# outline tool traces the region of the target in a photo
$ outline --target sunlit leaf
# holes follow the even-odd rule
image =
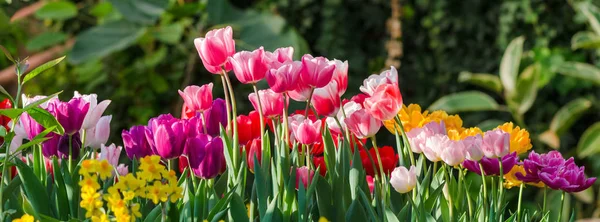
[[[53,2],[49,2],[36,11],[35,16],[41,19],[48,19],[65,20],[76,16],[78,11],[76,6],[74,3],[67,1],[57,1]]]
[[[600,122],[597,122],[588,128],[583,134],[580,139],[578,143],[577,152],[578,157],[582,158],[586,157],[600,153]]]
[[[595,33],[587,31],[582,31],[584,32],[579,32],[574,35],[571,40],[571,48],[574,49],[590,49],[599,48],[600,46],[600,36]]]
[[[508,95],[513,94],[516,88],[516,83],[523,49],[524,37],[518,37],[511,41],[503,55],[500,66],[500,78],[505,90]]]
[[[455,113],[469,111],[484,111],[497,110],[499,106],[493,98],[488,95],[481,92],[475,91],[466,91],[448,95],[441,98],[434,102],[428,109],[433,111],[438,110],[444,110],[449,113]]]
[[[557,67],[557,72],[561,73],[561,74],[578,78],[588,81],[590,81],[596,85],[600,85],[600,69],[597,67],[589,64],[577,62],[565,62]]]
[[[52,60],[42,65],[37,67],[31,71],[27,73],[23,79],[23,81],[22,83],[24,84],[38,75],[44,71],[48,69],[53,67],[62,61],[66,56],[62,56],[62,57]]]
[[[458,79],[459,82],[467,82],[487,89],[495,92],[499,94],[502,92],[503,87],[499,77],[496,75],[484,73],[483,73],[460,72]]]

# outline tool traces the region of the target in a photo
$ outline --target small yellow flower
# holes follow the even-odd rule
[[[499,126],[495,129],[500,129],[505,132],[510,134],[510,152],[517,152],[517,154],[527,153],[532,147],[529,131],[522,129],[518,126],[515,127],[512,122],[507,122]]]
[[[473,127],[465,129],[460,133],[454,129],[448,131],[448,135],[450,139],[455,140],[461,140],[471,136],[474,136],[478,134],[483,135],[483,133],[481,129],[477,127]]]
[[[34,222],[35,220],[36,219],[32,216],[28,214],[24,214],[21,218],[15,219],[14,218],[13,222]]]
[[[518,172],[519,172],[524,175],[526,175],[526,173],[523,166],[519,165],[515,165],[508,173],[504,175],[504,181],[505,179],[504,186],[505,188],[510,189],[514,187],[520,186],[522,182],[514,175]],[[525,184],[530,185],[538,187],[542,187],[544,186],[543,182],[540,182],[536,183],[527,183]]]
[[[95,191],[99,189],[100,188],[100,184],[98,183],[98,179],[97,175],[90,175],[92,176],[87,176],[82,179],[84,180],[79,181],[79,184],[82,190],[86,190],[89,189]]]
[[[324,217],[320,217],[318,221],[319,222],[329,222],[329,220],[328,219]]]
[[[90,173],[95,173],[97,170],[97,162],[98,161],[94,160],[87,159],[82,162],[81,167],[79,171],[79,174],[84,176]]]
[[[103,213],[100,213],[91,217],[92,222],[109,222],[108,217],[107,215]]]
[[[113,170],[113,166],[106,160],[103,160],[99,162],[98,167],[98,171],[102,180],[108,179],[108,178],[112,177]]]
[[[430,119],[430,122],[435,121],[439,123],[443,120],[447,131],[448,132],[454,130],[458,132],[459,133],[463,133],[461,132],[465,129],[462,127],[463,122],[461,118],[457,115],[448,115],[445,111],[441,110],[437,110],[428,115],[428,119]]]
[[[150,199],[152,200],[154,204],[158,204],[160,202],[166,202],[168,198],[166,190],[168,189],[168,186],[164,186],[161,182],[155,181],[155,183],[151,186],[147,188],[147,194],[146,198]]]
[[[142,216],[142,214],[140,212],[140,205],[138,204],[132,204],[131,207],[131,213],[134,217],[139,218],[143,217]]]
[[[155,155],[151,156],[149,156],[145,157],[140,160],[141,163],[139,168],[141,172],[139,173],[138,174],[140,178],[145,180],[148,181],[156,180],[160,180],[165,169],[165,167],[164,166],[160,164],[160,157]]]

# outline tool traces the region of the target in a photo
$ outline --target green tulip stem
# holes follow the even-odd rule
[[[286,92],[284,92],[283,95],[284,108],[283,109],[283,124],[284,129],[283,130],[285,138],[286,143],[289,145],[290,143],[289,124],[288,115],[288,108],[289,104],[286,102],[288,101]]]
[[[487,200],[487,189],[485,175],[483,167],[480,161],[479,164],[482,181],[483,189],[483,208],[484,218],[487,222],[487,207],[488,209]]]
[[[502,207],[503,202],[504,186],[503,187],[504,180],[503,175],[504,177],[502,161],[503,160],[499,159],[499,172],[500,174],[499,179],[499,183],[498,185],[499,191],[497,203],[497,214],[500,218],[501,214],[499,213]]]
[[[312,98],[315,88],[313,87],[310,92],[307,102],[305,110],[305,118],[308,118],[308,114],[310,107]]]
[[[239,161],[239,157],[238,157],[240,152],[236,149],[239,145],[239,139],[237,134],[238,132],[238,125],[236,120],[237,116],[237,107],[236,103],[235,96],[231,82],[227,74],[223,68],[222,69],[223,76],[226,82],[229,92],[230,99],[231,105],[232,119],[231,117],[233,128],[232,134],[233,140],[233,146],[235,151],[237,152],[233,152],[233,158],[234,172],[237,172],[237,166]],[[263,121],[261,117],[261,122]]]
[[[563,221],[564,201],[565,203],[565,191],[562,191],[561,196],[561,204],[559,210],[559,212],[558,216],[557,221]]]
[[[226,107],[227,117],[227,126],[230,127],[231,127],[231,109],[230,104],[231,102],[229,96],[227,84],[225,78],[226,73],[225,72],[223,69],[223,75],[221,75],[222,82],[223,86],[224,95]],[[233,133],[232,134],[233,136]]]
[[[69,135],[69,147],[68,164],[68,169],[71,174],[73,174],[72,167],[72,163],[73,155],[72,157],[73,152],[72,141],[72,135]]]
[[[521,221],[521,213],[522,197],[524,185],[524,183],[522,182],[519,187],[518,205],[517,210],[517,221]]]
[[[206,124],[205,114],[203,110],[201,113],[200,111],[202,123],[203,128],[203,132],[206,134],[208,134]]]
[[[454,216],[453,215],[453,208],[454,208],[452,199],[451,195],[448,195],[447,199],[449,212],[450,221],[453,221]],[[445,186],[449,186],[450,184],[450,175],[451,173],[448,166],[447,165],[443,165],[444,171],[445,181],[446,179],[444,187]]]
[[[543,201],[542,210],[542,214],[545,214],[546,212],[546,208],[547,192],[547,187],[548,186],[544,185],[543,190]]]
[[[264,152],[265,147],[264,146],[264,134],[265,130],[264,115],[263,111],[262,104],[259,92],[257,87],[256,84],[252,84],[254,91],[257,97],[258,106],[258,110],[260,121],[259,120],[260,124],[261,151]]]

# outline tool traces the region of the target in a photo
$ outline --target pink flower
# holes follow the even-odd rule
[[[322,123],[320,119],[313,122],[313,121],[309,119],[305,119],[302,121],[294,121],[290,123],[292,129],[294,129],[294,137],[299,143],[309,145],[316,143],[321,141],[321,127]]]
[[[383,121],[393,119],[402,108],[402,96],[398,87],[396,84],[384,84],[379,86],[369,98],[365,99],[363,104],[366,110],[377,119]]]
[[[273,68],[277,69],[283,65],[285,64],[293,61],[293,55],[294,51],[293,47],[284,47],[276,49],[274,52],[270,52],[266,51],[264,55],[270,59],[270,66]]]
[[[462,141],[450,141],[450,146],[443,149],[440,156],[443,161],[447,164],[451,166],[456,166],[462,163],[465,159],[465,147]]]
[[[311,182],[313,178],[314,174],[314,172],[313,170],[309,170],[307,166],[303,166],[296,169],[296,188],[300,187],[299,186],[299,182],[303,182],[302,183],[305,189],[309,188],[308,187],[309,182]]]
[[[302,78],[298,78],[297,83],[294,90],[288,92],[289,97],[294,100],[300,102],[304,102],[308,101],[308,98],[313,88],[311,87],[302,80]]]
[[[235,54],[229,58],[229,62],[231,63],[234,73],[239,81],[245,84],[253,84],[259,81],[265,77],[266,73],[269,69],[269,64],[270,60],[265,55],[263,47],[261,47],[253,51],[242,51]]]
[[[209,83],[201,86],[191,85],[186,87],[183,91],[179,90],[178,92],[183,99],[186,106],[190,109],[195,112],[202,112],[208,109],[212,106],[213,100],[212,91],[213,87],[213,83]]]
[[[107,116],[102,116],[94,127],[95,128],[88,129],[85,135],[85,142],[84,146],[86,147],[97,148],[101,147],[101,145],[107,143],[108,139],[110,135],[110,123],[112,119],[111,115]],[[79,133],[82,134],[82,132]]]
[[[298,81],[300,73],[302,66],[301,62],[296,61],[294,62],[290,62],[283,65],[276,69],[271,69],[267,72],[266,76],[266,80],[270,87],[274,92],[281,93],[293,90],[297,88]]]
[[[503,131],[499,129],[495,130],[492,130],[485,132],[483,138],[481,148],[485,156],[489,158],[497,158],[502,157],[509,154],[510,142],[510,134]]]
[[[111,100],[105,100],[99,103],[98,103],[96,94],[83,95],[76,91],[74,93],[74,98],[81,98],[90,104],[88,111],[84,119],[83,123],[82,128],[87,130],[96,126],[99,120],[106,109],[111,102]]]
[[[223,65],[227,62],[228,57],[232,56],[235,52],[235,42],[232,36],[233,35],[231,26],[227,26],[227,27],[219,29],[209,31],[205,36],[205,38],[195,38],[194,43],[201,59],[204,64],[210,66],[215,67],[219,67]]]
[[[118,164],[119,160],[119,157],[122,150],[122,146],[116,146],[114,143],[106,147],[103,143],[101,146],[101,150],[100,155],[97,159],[100,160],[107,160],[112,166],[116,168]]]
[[[433,121],[422,127],[415,128],[410,131],[406,133],[412,152],[418,153],[422,153],[425,147],[426,142],[428,138],[438,134],[446,135],[445,125],[443,121],[437,122]]]
[[[119,164],[116,168],[117,171],[120,176],[124,176],[128,174],[128,167],[124,164]]]
[[[313,58],[311,55],[307,54],[302,57],[302,70],[300,76],[303,82],[310,86],[315,88],[319,88],[323,87],[329,83],[332,79],[333,73],[335,69],[335,65],[329,63],[327,59],[323,57],[319,57]]]
[[[370,115],[363,109],[355,111],[344,120],[349,130],[360,139],[371,137],[375,135],[378,132],[382,125],[381,121],[377,120]]]
[[[368,175],[366,177],[367,184],[371,193],[372,194],[374,190],[374,178],[372,176]]]
[[[437,162],[441,160],[442,160],[442,153],[445,149],[449,148],[452,144],[452,141],[445,135],[440,134],[436,134],[432,136],[427,138],[423,152],[427,158],[428,159],[433,162]]]
[[[262,107],[263,114],[265,118],[272,118],[281,115],[284,107],[283,102],[283,94],[277,93],[270,89],[264,90],[259,90],[260,99]],[[251,93],[248,97],[256,111],[259,111],[258,99],[255,93]]]
[[[410,170],[403,166],[399,166],[394,169],[391,174],[390,183],[395,190],[400,193],[406,193],[411,191],[416,186],[417,180],[416,171],[414,166],[410,166]]]
[[[363,81],[363,86],[360,87],[360,91],[372,96],[377,88],[381,85],[384,84],[398,84],[398,74],[396,69],[392,66],[390,70],[383,71],[383,72],[378,75],[377,74],[373,74]]]
[[[484,155],[482,149],[481,151],[482,142],[482,138],[481,134],[478,134],[474,136],[470,136],[462,140],[463,145],[464,143],[466,155],[465,158],[469,160],[476,161],[477,161],[481,160]]]
[[[335,69],[332,78],[336,83],[337,81],[339,96],[343,95],[346,91],[348,86],[348,62],[346,61],[343,62],[339,60],[335,59],[331,61],[328,63],[335,65]]]
[[[322,88],[315,89],[312,98],[311,102],[315,109],[318,114],[324,116],[336,116],[340,108],[341,104],[340,97],[338,93],[338,87],[336,82],[332,81],[332,82]]]

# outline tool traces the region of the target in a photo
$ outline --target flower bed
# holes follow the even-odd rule
[[[299,61],[293,61],[293,48],[280,48],[271,53],[261,48],[236,53],[231,27],[211,31],[194,42],[205,68],[221,78],[225,98],[212,98],[213,83],[187,87],[179,93],[184,101],[180,119],[165,113],[149,120],[147,125],[135,126],[122,132],[123,147],[113,144],[107,145],[111,116],[102,116],[110,101],[98,101],[96,95],[76,95],[68,101],[61,101],[57,95],[13,98],[6,99],[1,110],[5,153],[2,162],[2,182],[0,186],[1,218],[16,221],[90,220],[95,221],[256,221],[512,221],[549,220],[545,197],[539,209],[527,210],[521,207],[522,190],[527,186],[558,190],[569,193],[582,191],[590,187],[597,179],[585,177],[584,169],[555,151],[544,154],[533,153],[529,132],[509,122],[485,132],[476,127],[465,128],[459,115],[450,115],[443,111],[428,111],[415,104],[404,106],[395,68],[367,77],[360,88],[361,93],[348,99],[341,99],[348,86],[348,62],[306,55]],[[255,111],[238,116],[236,98],[229,74],[231,70],[240,83],[253,85],[254,92],[247,96]],[[59,62],[60,58],[23,75],[27,63],[16,61],[19,93],[27,81]],[[397,140],[393,146],[377,144],[376,137],[383,125]],[[508,202],[506,191],[519,186],[518,202]],[[306,103],[306,108],[288,113],[290,100]],[[265,78],[269,89],[258,89],[257,83]]]

